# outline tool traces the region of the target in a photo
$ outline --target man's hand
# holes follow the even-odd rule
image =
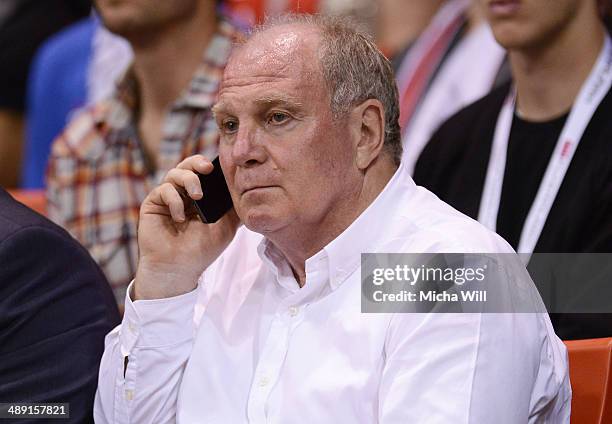
[[[212,163],[200,154],[185,159],[167,174],[163,183],[152,191],[146,198],[141,206],[138,231],[139,261],[134,286],[133,300],[166,298],[183,294],[194,289],[201,274],[223,251],[234,237],[240,221],[233,208],[215,224],[205,224],[200,221],[191,199],[197,200],[206,196],[206,187],[201,187],[197,173],[208,174],[214,169]]]

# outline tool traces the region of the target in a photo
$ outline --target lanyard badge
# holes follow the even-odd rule
[[[581,88],[563,129],[556,144],[552,155],[522,229],[517,252],[524,253],[528,257],[532,254],[572,159],[584,132],[592,116],[612,85],[612,45],[610,37],[606,35],[604,45],[595,65]],[[516,101],[516,89],[512,88],[505,101],[498,117],[477,220],[495,232],[505,170],[507,149]]]

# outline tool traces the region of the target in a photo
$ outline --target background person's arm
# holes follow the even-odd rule
[[[0,398],[2,402],[70,402],[70,422],[91,422],[99,362],[102,355],[104,336],[117,324],[119,317],[110,288],[96,264],[81,246],[60,229],[34,225],[18,229],[0,241]]]
[[[51,144],[47,167],[45,171],[45,179],[47,202],[47,217],[54,222],[72,233],[72,223],[78,206],[75,192],[77,188],[78,172],[79,170],[77,153],[76,149],[71,149],[71,142],[69,141],[70,125]],[[75,121],[86,115],[82,113]]]

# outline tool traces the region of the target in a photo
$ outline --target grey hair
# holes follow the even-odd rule
[[[376,46],[371,36],[358,25],[354,20],[347,17],[328,15],[286,14],[268,19],[261,25],[253,29],[248,39],[271,28],[282,25],[300,24],[317,27],[321,37],[319,57],[321,71],[329,91],[331,102],[331,111],[336,119],[346,116],[350,109],[369,99],[379,100],[383,104],[385,119],[385,132],[384,147],[398,167],[402,154],[401,136],[399,122],[399,107],[398,92],[393,71],[389,61]]]

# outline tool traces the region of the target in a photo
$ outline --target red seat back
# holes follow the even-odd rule
[[[571,422],[575,424],[612,424],[612,338],[599,339],[577,340],[564,342],[568,349],[569,357],[570,377],[572,388],[572,405]]]

